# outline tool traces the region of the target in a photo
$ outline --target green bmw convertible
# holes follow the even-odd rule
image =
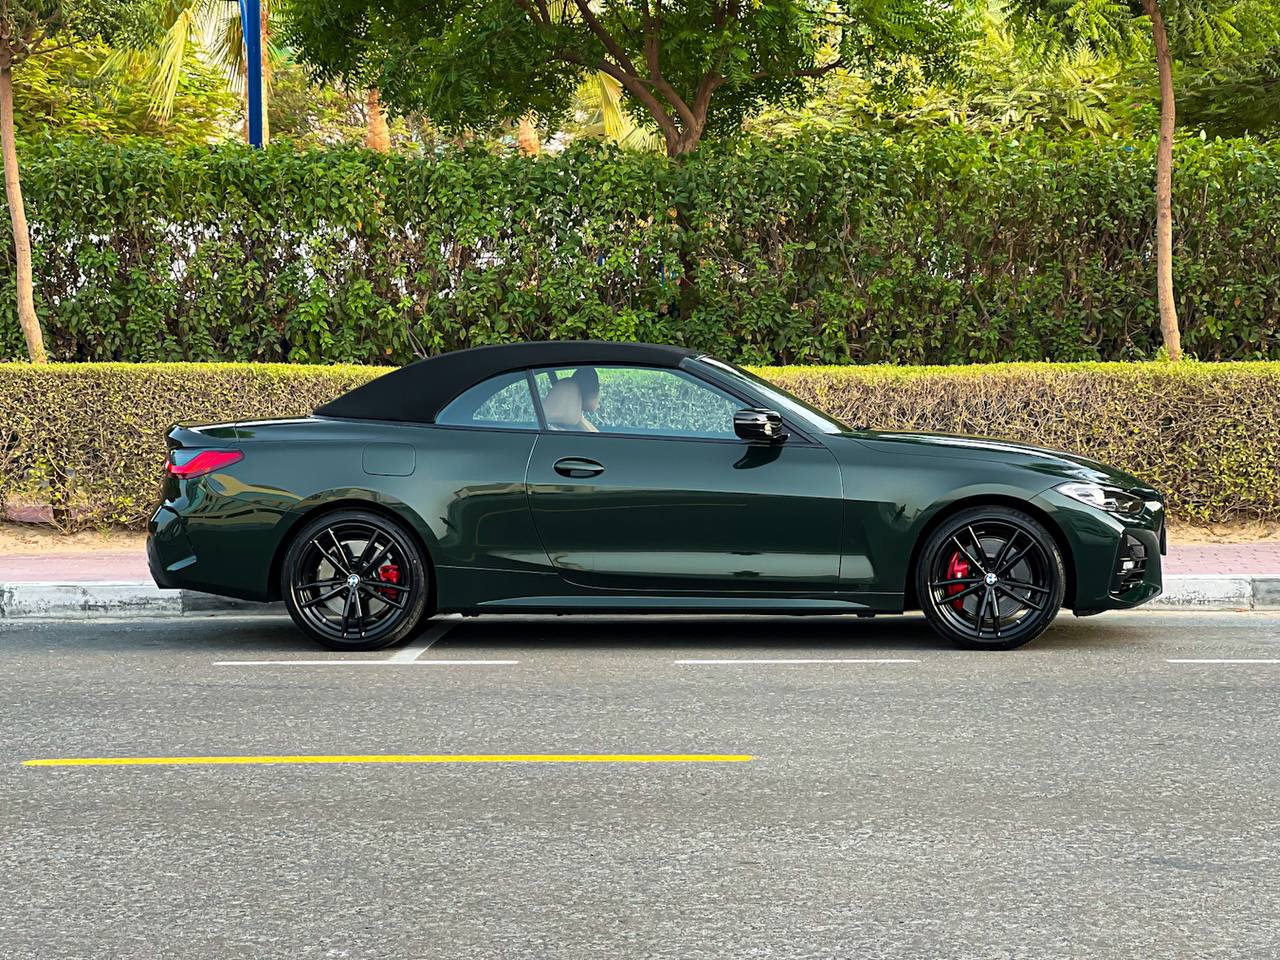
[[[372,650],[403,641],[435,613],[892,614],[918,608],[941,635],[965,648],[1011,649],[1045,631],[1064,604],[1078,615],[1136,606],[1160,594],[1165,512],[1161,495],[1126,473],[1076,455],[1011,443],[952,436],[852,428],[741,369],[691,350],[666,346],[593,342],[546,342],[475,348],[422,360],[375,379],[298,419],[175,426],[170,433],[163,498],[149,525],[148,555],[156,583],[251,600],[283,600],[299,629],[330,650]]]

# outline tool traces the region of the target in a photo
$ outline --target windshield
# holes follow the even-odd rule
[[[746,383],[752,391],[765,397],[773,408],[815,431],[830,434],[848,432],[850,427],[818,409],[780,389],[767,381],[736,366],[702,355],[696,362],[705,364],[733,380]]]

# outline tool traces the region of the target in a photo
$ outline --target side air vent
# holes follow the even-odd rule
[[[1119,553],[1113,576],[1112,587],[1112,595],[1122,595],[1142,583],[1145,577],[1147,566],[1147,553],[1145,545],[1135,538],[1126,534]]]

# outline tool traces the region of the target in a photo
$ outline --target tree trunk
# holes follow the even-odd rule
[[[1143,8],[1151,21],[1158,69],[1160,94],[1160,118],[1156,178],[1156,268],[1158,304],[1161,334],[1169,359],[1178,361],[1182,355],[1179,325],[1175,307],[1173,279],[1172,216],[1172,183],[1173,139],[1176,115],[1171,56],[1167,29],[1157,0],[1142,0]]]
[[[388,125],[380,101],[380,91],[374,87],[369,87],[366,92],[366,109],[367,121],[366,146],[375,151],[386,153],[390,152],[390,137]]]
[[[697,276],[699,265],[693,241],[693,225],[679,199],[673,199],[673,206],[676,211],[676,223],[680,230],[681,237],[677,256],[681,265],[681,275],[677,288],[678,294],[677,309],[681,320],[686,322],[691,319],[700,302],[697,281]],[[705,124],[705,113],[695,127],[683,130],[675,139],[666,138],[668,157],[680,163],[698,147]]]
[[[541,148],[540,136],[531,117],[527,115],[520,118],[518,126],[517,139],[518,148],[521,154],[528,156],[540,154]]]
[[[33,278],[30,237],[21,188],[15,137],[12,66],[7,66],[0,70],[0,146],[2,146],[5,180],[14,241],[18,319],[26,341],[30,360],[36,365],[48,362],[42,333],[34,305]]]

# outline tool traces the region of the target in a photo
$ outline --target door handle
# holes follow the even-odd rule
[[[573,457],[566,457],[555,462],[553,469],[560,475],[571,478],[586,478],[596,476],[602,473],[605,469],[603,465],[593,460]]]

